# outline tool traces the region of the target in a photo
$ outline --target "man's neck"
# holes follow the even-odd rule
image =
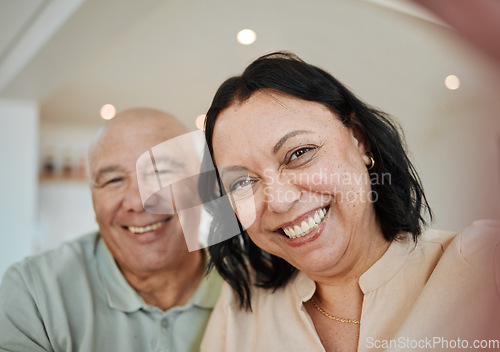
[[[186,304],[196,291],[204,275],[206,267],[203,252],[201,251],[190,252],[187,260],[181,265],[153,272],[143,273],[124,271],[122,272],[128,282],[143,299],[148,304],[159,308],[165,311],[176,306],[181,306]]]

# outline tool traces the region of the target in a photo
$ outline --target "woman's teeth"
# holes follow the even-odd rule
[[[296,238],[304,236],[314,229],[314,228],[318,227],[321,222],[324,218],[326,213],[326,208],[323,208],[316,211],[313,216],[309,216],[306,220],[302,221],[300,225],[296,225],[283,228],[284,233],[290,238]]]
[[[159,228],[163,225],[164,222],[163,221],[159,221],[159,222],[149,225],[145,227],[141,227],[129,226],[128,229],[131,232],[135,234],[138,234],[150,231],[153,231]]]

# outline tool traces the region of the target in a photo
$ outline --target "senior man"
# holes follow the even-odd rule
[[[99,131],[89,151],[90,186],[99,232],[81,237],[49,252],[28,258],[12,266],[5,274],[0,290],[0,350],[13,351],[197,351],[207,322],[219,294],[221,281],[215,272],[205,277],[207,259],[204,251],[188,251],[179,218],[176,214],[151,214],[144,210],[137,183],[136,162],[139,156],[161,142],[189,132],[185,126],[168,114],[150,109],[132,109],[119,114]],[[191,224],[199,225],[199,217],[191,220]],[[185,163],[189,158],[183,155]]]

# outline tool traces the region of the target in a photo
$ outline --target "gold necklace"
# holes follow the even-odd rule
[[[311,300],[311,301],[315,308],[321,313],[330,319],[338,321],[344,323],[349,323],[360,324],[360,322],[359,320],[349,319],[340,318],[332,315],[323,310],[312,297]]]

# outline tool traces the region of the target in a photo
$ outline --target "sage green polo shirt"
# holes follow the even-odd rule
[[[0,289],[0,351],[104,351],[136,352],[151,351],[198,351],[202,336],[209,318],[220,292],[221,280],[215,271],[204,278],[197,291],[186,305],[165,311],[145,303],[124,278],[99,234],[91,234],[64,244],[56,250],[28,258],[11,266],[4,276]]]

